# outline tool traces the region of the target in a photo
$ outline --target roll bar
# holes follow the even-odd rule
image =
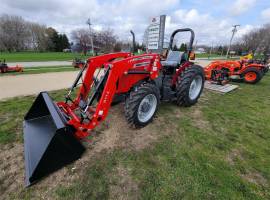
[[[176,34],[180,32],[190,32],[191,34],[190,40],[189,44],[187,48],[188,54],[189,55],[192,50],[193,43],[194,41],[195,35],[193,30],[189,28],[185,28],[181,29],[178,29],[173,32],[170,38],[169,49],[173,50],[171,49],[173,49],[172,45],[173,47],[173,41]]]

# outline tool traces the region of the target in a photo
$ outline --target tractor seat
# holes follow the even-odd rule
[[[167,57],[165,61],[161,61],[162,66],[172,67],[176,67],[180,64],[182,63],[180,62],[184,60],[184,54],[186,53],[177,51],[172,51],[170,50]]]

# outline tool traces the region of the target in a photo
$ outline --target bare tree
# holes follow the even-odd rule
[[[39,51],[44,51],[48,50],[49,38],[47,32],[46,34],[47,29],[45,25],[41,25],[36,23],[28,23],[29,32],[30,32],[29,36],[29,40],[30,40],[28,44],[29,46],[29,48]]]
[[[103,53],[113,52],[117,43],[117,37],[116,37],[111,29],[106,29],[108,30],[100,31],[93,31],[92,33],[95,46],[93,47],[100,49],[100,51],[105,52]],[[84,52],[85,55],[90,48],[91,46],[91,38],[89,34],[89,30],[87,29],[77,29],[73,31],[72,32],[72,38],[75,42],[75,43],[79,44],[80,50]]]
[[[101,50],[102,51],[106,53],[111,52],[112,52],[117,42],[117,38],[114,34],[113,30],[109,29],[106,30],[98,32],[95,32],[94,39],[94,44],[96,44]]]
[[[83,51],[84,55],[86,55],[89,48],[91,44],[91,39],[89,34],[89,30],[87,29],[77,29],[73,31],[72,32],[72,38],[75,42],[76,43],[79,45],[81,51]]]
[[[7,51],[18,51],[26,49],[27,39],[29,35],[29,32],[27,28],[27,24],[23,19],[23,18],[18,16],[2,15],[0,18],[0,39],[2,42],[2,44]]]
[[[258,29],[256,29],[249,33],[243,36],[241,44],[244,51],[251,51],[254,53],[263,53],[265,54],[270,52],[270,24],[268,24]]]

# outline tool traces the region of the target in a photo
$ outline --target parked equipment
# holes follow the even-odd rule
[[[23,67],[18,65],[17,65],[13,67],[8,66],[6,63],[5,58],[2,63],[1,59],[0,62],[0,71],[1,73],[14,72],[23,72]]]
[[[82,69],[86,63],[87,62],[79,58],[75,58],[72,63],[72,65],[74,68],[78,68]]]
[[[192,29],[187,28],[174,31],[171,37],[167,59],[161,62],[159,54],[146,54],[135,56],[130,53],[112,53],[89,58],[84,66],[81,70],[63,102],[54,102],[50,97],[47,92],[41,92],[24,118],[24,138],[26,177],[26,186],[30,185],[46,175],[81,157],[85,149],[80,141],[90,135],[92,130],[102,122],[108,114],[112,101],[120,96],[124,96],[125,102],[125,116],[129,124],[136,128],[145,126],[153,120],[160,101],[173,101],[180,106],[192,106],[197,102],[203,89],[204,81],[204,75],[203,68],[189,61],[194,37],[194,33]],[[172,51],[174,37],[178,32],[191,32],[191,37],[187,52]],[[71,95],[82,79],[82,83],[74,100]]]
[[[269,70],[269,65],[268,67],[265,60],[242,60],[240,61],[217,61],[211,62],[208,66],[204,68],[205,74],[206,79],[211,81],[214,83],[218,84],[223,85],[227,83],[231,80],[243,80],[244,82],[254,84],[259,82],[267,71]]]

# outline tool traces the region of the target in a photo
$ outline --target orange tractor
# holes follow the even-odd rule
[[[209,80],[214,83],[218,84],[223,85],[227,83],[231,80],[242,80],[247,83],[254,84],[260,81],[264,75],[269,69],[269,67],[266,62],[266,58],[264,61],[260,60],[252,60],[230,61],[216,61],[212,62],[207,66],[204,68],[205,74],[206,79]]]
[[[23,72],[23,67],[18,65],[17,65],[13,67],[8,66],[6,63],[5,58],[2,63],[1,59],[0,62],[0,71],[1,73],[14,72]]]
[[[51,99],[47,92],[41,92],[38,96],[24,119],[24,139],[26,178],[26,185],[28,186],[50,173],[80,158],[86,149],[80,141],[90,135],[94,128],[104,121],[108,114],[112,103],[117,99],[122,99],[125,103],[125,116],[128,122],[132,127],[139,128],[145,126],[152,121],[161,101],[170,101],[175,103],[180,106],[192,106],[197,102],[202,92],[205,78],[203,68],[190,61],[190,57],[194,38],[194,33],[192,29],[187,28],[174,31],[171,37],[168,54],[165,61],[161,61],[159,54],[152,53],[135,56],[130,53],[123,52],[107,54],[89,58],[79,73],[68,93],[63,101],[55,102]],[[191,32],[191,37],[187,52],[173,51],[173,44],[174,36],[180,32]],[[71,94],[77,90],[77,96],[73,99]]]

